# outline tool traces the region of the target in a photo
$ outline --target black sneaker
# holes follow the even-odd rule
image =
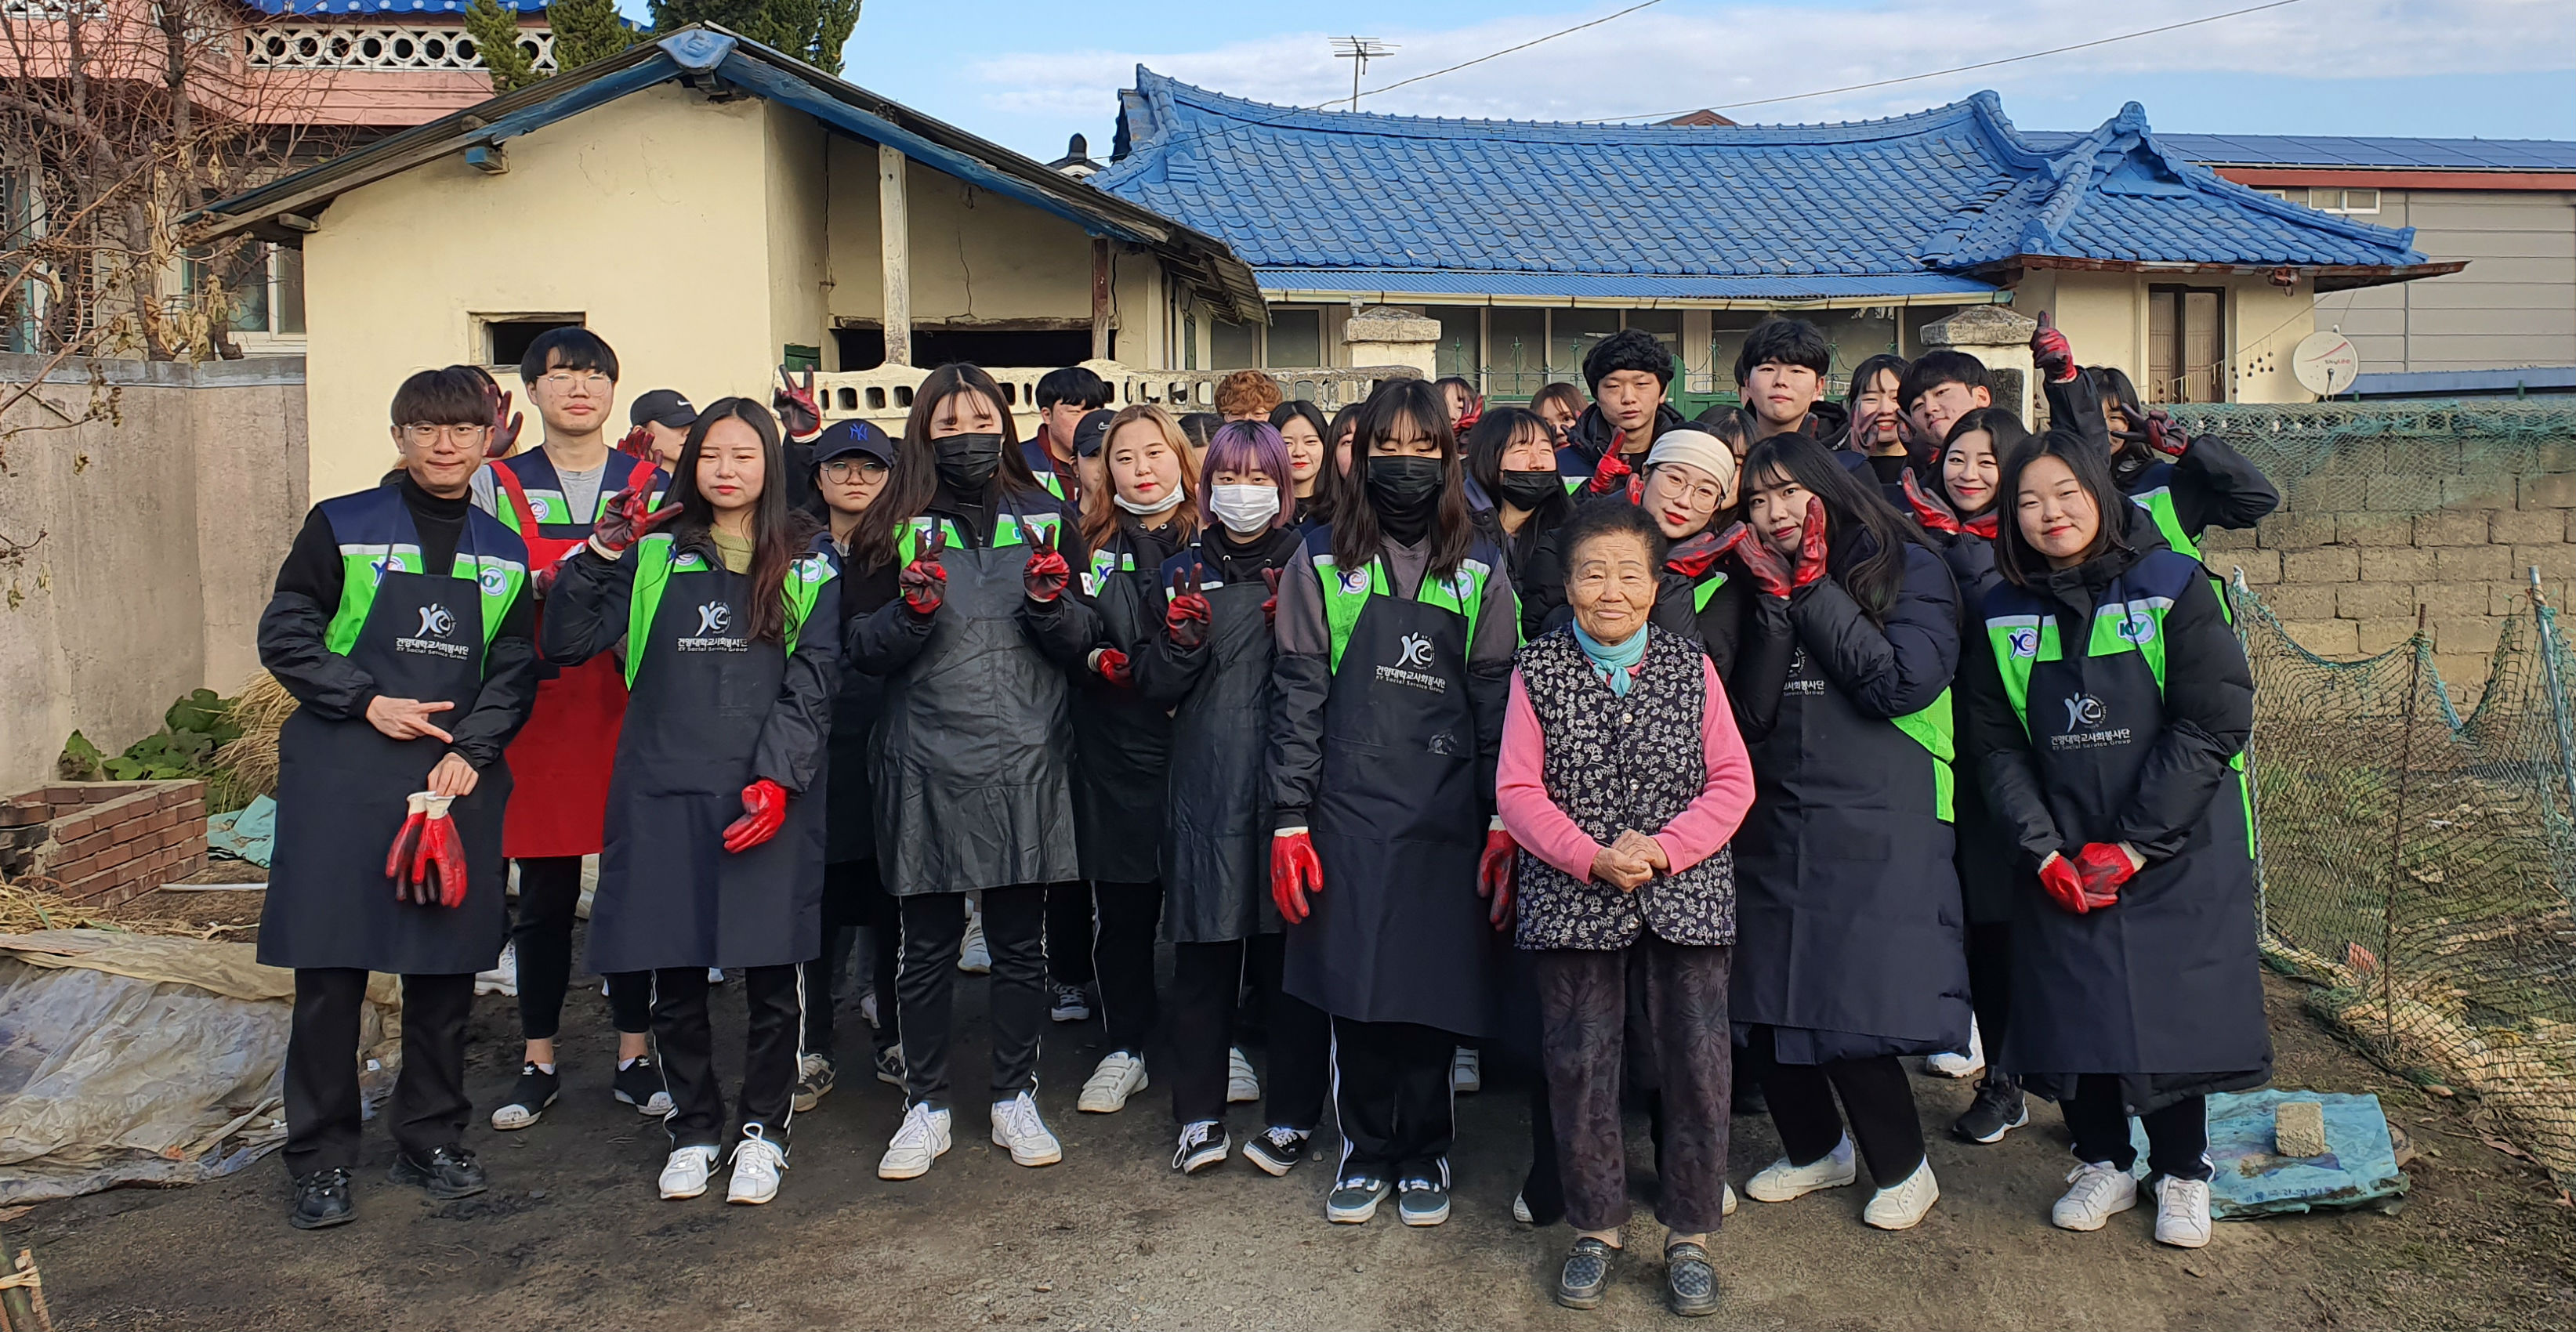
[[[1681,1242],[1666,1248],[1666,1303],[1671,1312],[1682,1317],[1699,1317],[1715,1313],[1719,1306],[1719,1293],[1712,1263],[1704,1246],[1694,1242]]]
[[[637,1058],[616,1072],[612,1083],[615,1100],[634,1107],[642,1116],[665,1117],[673,1110],[673,1104],[660,1069],[649,1056]]]
[[[534,1062],[524,1063],[507,1101],[493,1111],[490,1118],[491,1126],[498,1131],[512,1131],[535,1126],[560,1095],[560,1080],[556,1073],[547,1072]]]
[[[1606,1289],[1612,1263],[1619,1250],[1597,1237],[1585,1236],[1575,1241],[1561,1270],[1555,1293],[1556,1302],[1565,1307],[1588,1310],[1598,1306]]]
[[[1285,1176],[1303,1157],[1311,1134],[1274,1125],[1247,1141],[1241,1151],[1244,1158],[1272,1177]]]
[[[874,1074],[877,1080],[903,1090],[907,1085],[905,1064],[901,1046],[897,1044],[875,1052],[873,1059]]]
[[[450,1200],[476,1195],[489,1189],[488,1178],[470,1151],[453,1144],[434,1148],[426,1160],[417,1160],[407,1154],[398,1154],[389,1172],[392,1182],[422,1187],[433,1199]]]
[[[1428,1227],[1440,1225],[1448,1219],[1450,1211],[1449,1193],[1446,1186],[1426,1177],[1403,1180],[1398,1186],[1399,1215],[1405,1226]]]
[[[1954,1123],[1953,1132],[1962,1139],[1982,1144],[1999,1142],[2010,1130],[2028,1125],[2030,1118],[2024,1091],[2012,1079],[1989,1072],[1980,1082],[1971,1105]]]
[[[1218,1121],[1204,1120],[1186,1125],[1180,1130],[1173,1168],[1187,1174],[1194,1174],[1221,1163],[1230,1149],[1230,1140],[1222,1125]]]
[[[833,1089],[836,1075],[836,1062],[828,1055],[808,1053],[800,1057],[799,1075],[792,1098],[792,1109],[799,1113],[810,1111]]]
[[[1340,1179],[1327,1197],[1327,1220],[1339,1224],[1364,1224],[1372,1219],[1380,1203],[1388,1196],[1389,1187],[1383,1179],[1362,1176]]]
[[[1084,986],[1058,984],[1051,987],[1050,1019],[1056,1023],[1084,1022],[1092,1016],[1092,1010]]]
[[[1732,1085],[1729,1111],[1735,1115],[1759,1115],[1767,1113],[1767,1099],[1759,1083],[1749,1079],[1736,1079]]]
[[[290,1225],[299,1229],[321,1229],[345,1224],[355,1219],[354,1202],[350,1187],[351,1173],[345,1168],[334,1167],[309,1172],[292,1180],[297,1197],[290,1215]]]

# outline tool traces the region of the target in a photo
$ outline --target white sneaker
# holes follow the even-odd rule
[[[1534,1214],[1529,1207],[1524,1193],[1516,1193],[1511,1208],[1511,1215],[1514,1221],[1523,1225],[1535,1225]]]
[[[1739,1198],[1729,1182],[1724,1187],[1722,1203],[1722,1216],[1731,1217],[1737,1212],[1739,1205]]]
[[[1918,1225],[1939,1198],[1938,1184],[1926,1158],[1907,1178],[1893,1186],[1877,1190],[1864,1208],[1863,1219],[1866,1224],[1882,1230],[1906,1230]]]
[[[957,966],[960,971],[972,974],[989,974],[991,967],[991,960],[979,913],[970,915],[961,946]]]
[[[1229,1050],[1227,1103],[1250,1103],[1260,1101],[1262,1093],[1257,1076],[1247,1057],[1238,1046]]]
[[[871,989],[862,995],[858,1006],[861,1016],[872,1028],[881,1029],[883,1024],[879,1021],[879,1012],[875,992]]]
[[[2065,1176],[2071,1187],[2052,1207],[2052,1224],[2071,1231],[2089,1232],[2101,1229],[2110,1216],[2132,1209],[2137,1201],[2137,1182],[2130,1172],[2106,1162],[2081,1163]]]
[[[1972,1018],[1970,1040],[1965,1050],[1938,1053],[1927,1057],[1924,1062],[1924,1071],[1931,1075],[1957,1079],[1975,1078],[1983,1072],[1987,1064],[1981,1041],[1981,1033]]]
[[[949,1151],[952,1145],[950,1112],[944,1109],[934,1109],[924,1104],[916,1104],[907,1108],[903,1121],[880,1160],[877,1173],[881,1179],[900,1180],[916,1178],[926,1173],[940,1156]]]
[[[725,980],[725,971],[719,967],[708,967],[707,972],[707,978],[710,986],[721,986]]]
[[[2181,1248],[2199,1248],[2208,1244],[2212,1236],[2209,1183],[2205,1181],[2183,1179],[2167,1176],[2157,1183],[2158,1210],[2153,1237],[2160,1243]]]
[[[678,1148],[670,1153],[658,1182],[660,1196],[666,1200],[682,1200],[700,1197],[706,1190],[713,1167],[720,1155],[720,1149],[710,1145],[692,1145]]]
[[[1009,1148],[1014,1163],[1028,1167],[1040,1167],[1061,1161],[1061,1145],[1043,1122],[1031,1092],[1024,1091],[1009,1101],[997,1102],[992,1105],[992,1143]]]
[[[494,967],[476,974],[474,982],[474,994],[478,996],[495,993],[514,998],[518,993],[515,944],[506,942]]]
[[[1827,1156],[1805,1166],[1795,1166],[1785,1156],[1758,1173],[1748,1183],[1745,1193],[1756,1200],[1768,1203],[1786,1202],[1821,1189],[1848,1186],[1856,1181],[1856,1167],[1853,1141],[1846,1134]]]
[[[784,1149],[767,1139],[762,1124],[745,1125],[745,1135],[732,1152],[733,1165],[727,1199],[728,1203],[755,1205],[768,1203],[776,1196],[781,1173],[786,1167]]]
[[[1454,1050],[1451,1077],[1453,1092],[1460,1094],[1476,1093],[1481,1090],[1481,1065],[1480,1050],[1472,1047],[1458,1047]]]
[[[1114,1051],[1102,1059],[1082,1088],[1078,1100],[1078,1111],[1086,1113],[1113,1113],[1121,1110],[1129,1097],[1147,1087],[1149,1082],[1144,1062],[1140,1057],[1126,1051]]]

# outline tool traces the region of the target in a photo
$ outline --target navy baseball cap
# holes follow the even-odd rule
[[[881,428],[865,420],[850,418],[828,423],[811,444],[813,462],[818,467],[827,462],[855,454],[865,454],[891,467],[895,454],[895,444]]]
[[[1109,425],[1117,414],[1107,409],[1099,409],[1088,413],[1079,420],[1074,431],[1073,446],[1077,457],[1093,457],[1104,447]]]

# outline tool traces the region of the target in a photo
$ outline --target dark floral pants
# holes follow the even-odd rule
[[[1628,976],[1642,972],[1644,1021],[1636,1030],[1661,1093],[1665,1124],[1656,1218],[1674,1233],[1710,1233],[1720,1228],[1728,1157],[1733,1050],[1728,1000],[1732,947],[1676,945],[1647,932],[1625,948],[1610,950],[1540,950],[1531,955],[1537,973],[1544,1063],[1565,1193],[1567,1219],[1577,1230],[1607,1230],[1622,1224],[1630,1214],[1621,1109],[1628,1027]]]

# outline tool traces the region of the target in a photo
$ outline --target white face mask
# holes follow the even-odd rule
[[[1216,518],[1231,532],[1239,536],[1248,536],[1267,529],[1282,507],[1276,486],[1258,485],[1215,485],[1212,490],[1210,507]]]
[[[1140,516],[1152,516],[1168,512],[1187,498],[1178,486],[1169,488],[1165,496],[1161,501],[1148,505],[1141,505],[1128,499],[1122,495],[1112,495],[1115,505],[1129,513]]]

